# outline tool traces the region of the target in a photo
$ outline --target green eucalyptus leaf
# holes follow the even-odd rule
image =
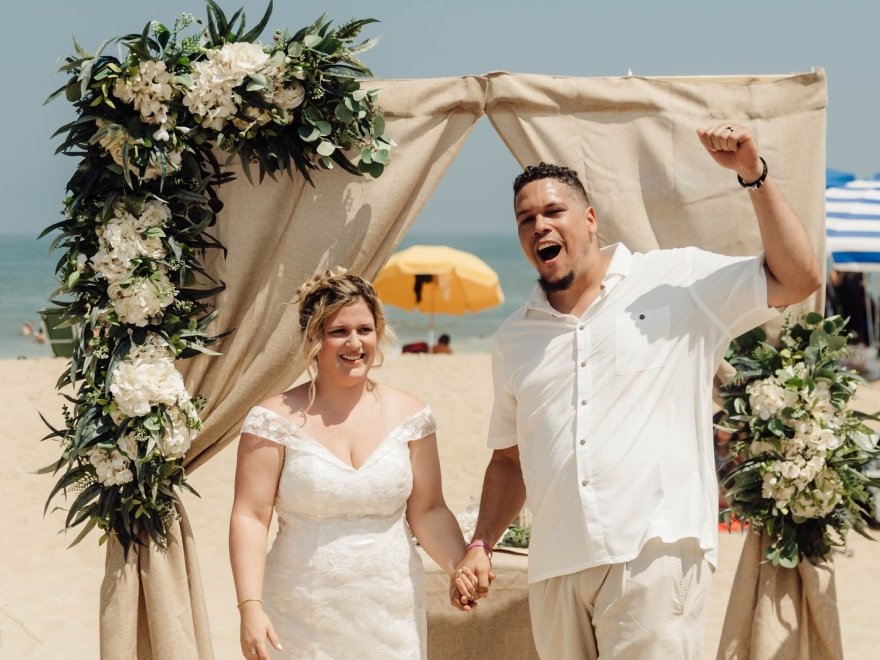
[[[326,157],[332,155],[336,148],[334,144],[330,142],[325,140],[321,140],[318,145],[316,149],[317,153],[321,155]]]

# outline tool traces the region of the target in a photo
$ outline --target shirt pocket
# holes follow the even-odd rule
[[[669,357],[671,311],[668,306],[647,309],[629,311],[616,317],[614,342],[615,350],[615,368],[618,375],[650,370],[662,367]]]

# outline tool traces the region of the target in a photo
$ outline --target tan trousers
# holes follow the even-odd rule
[[[532,626],[537,650],[542,660],[602,660],[699,659],[701,650],[703,617],[708,598],[712,569],[695,539],[686,539],[669,544],[653,538],[644,546],[639,556],[630,562],[595,567],[529,585],[529,596]]]

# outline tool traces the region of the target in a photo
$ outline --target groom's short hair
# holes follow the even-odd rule
[[[527,184],[535,181],[548,178],[557,180],[567,185],[588,205],[590,204],[589,197],[576,171],[570,168],[550,163],[541,162],[537,165],[527,166],[522,173],[515,178],[513,185],[514,197]]]

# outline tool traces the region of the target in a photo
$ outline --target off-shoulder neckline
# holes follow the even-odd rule
[[[352,465],[333,452],[323,443],[293,420],[268,407],[257,405],[252,408],[267,411],[286,424],[299,436],[318,447],[327,456],[334,460],[341,466],[358,473],[373,459],[395,434],[409,422],[426,413],[432,414],[430,406],[426,403],[422,408],[403,419],[399,424],[392,428],[367,457],[359,467]]]

